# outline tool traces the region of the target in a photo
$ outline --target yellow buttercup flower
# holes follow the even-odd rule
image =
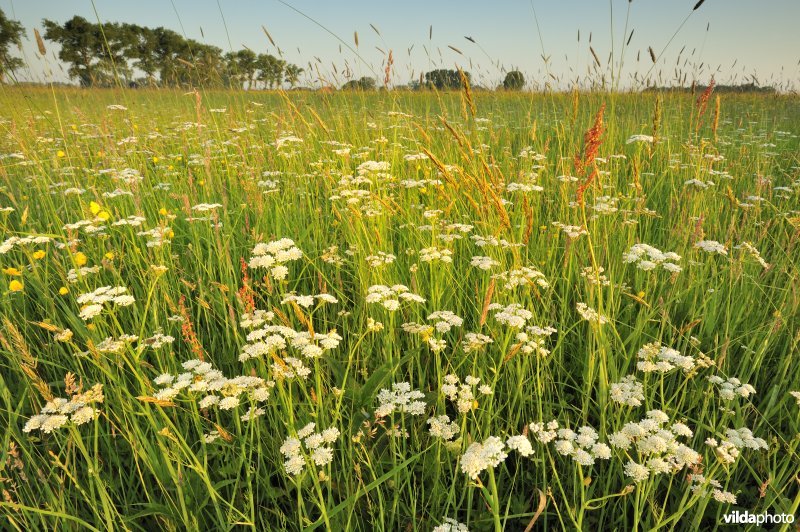
[[[33,254],[33,258],[37,260],[39,260],[45,257],[46,256],[46,252],[43,250],[36,250]]]
[[[23,283],[15,279],[16,280],[12,280],[9,284],[9,290],[13,292],[17,292],[22,290],[23,288]]]
[[[163,216],[167,215],[168,213],[167,209],[163,207],[160,209],[159,210],[159,214]]]
[[[110,217],[111,216],[109,212],[104,210],[103,210],[98,213],[97,212],[97,217],[104,221],[107,221]]]
[[[88,261],[88,260],[85,254],[81,252],[79,252],[74,255],[74,260],[76,265],[80,267],[80,266],[84,266]]]
[[[97,203],[91,200],[90,205],[90,210],[93,215],[97,215],[102,209],[100,205]]]
[[[63,150],[58,150],[56,156],[57,154],[57,157],[61,158],[65,157],[66,154],[65,153]]]
[[[155,157],[152,157],[152,161],[155,165],[156,164],[159,162],[159,158],[157,156],[153,156]]]
[[[113,260],[115,256],[113,252],[108,252],[104,254],[105,258],[109,260]]]
[[[23,275],[19,269],[12,267],[7,267],[2,270],[6,275],[17,276]]]
[[[69,293],[69,289],[67,287],[63,286],[60,288],[59,289],[59,294],[63,296],[68,294]]]

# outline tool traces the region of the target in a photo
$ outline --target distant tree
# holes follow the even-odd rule
[[[424,78],[424,85],[429,88],[435,88],[439,90],[447,90],[458,89],[462,86],[461,76],[458,70],[444,69],[438,69],[425,73]],[[471,81],[471,74],[468,72],[463,72],[468,81]]]
[[[23,26],[17,21],[7,18],[4,12],[0,9],[0,83],[5,83],[6,73],[12,73],[24,65],[23,61],[19,58],[11,55],[11,51],[12,47],[21,48],[22,43],[21,40],[24,30]]]
[[[157,81],[156,75],[159,67],[156,53],[158,41],[157,36],[153,29],[134,25],[130,25],[131,30],[133,35],[132,42],[128,50],[128,57],[133,61],[133,66],[141,71],[145,74],[145,80],[147,84],[155,85]]]
[[[94,63],[97,51],[100,46],[96,25],[79,16],[75,16],[61,25],[47,19],[42,20],[45,31],[44,38],[60,45],[59,59],[69,64],[68,73],[71,78],[75,78],[83,86],[92,86],[96,79],[96,69]]]
[[[376,87],[376,82],[374,78],[368,77],[365,76],[357,80],[351,80],[347,82],[342,86],[342,90],[358,90],[365,91],[374,90]]]
[[[276,85],[280,85],[286,65],[286,62],[270,54],[259,54],[256,61],[257,75],[257,80],[262,82],[265,88],[273,89]]]
[[[299,80],[299,76],[304,72],[304,69],[296,65],[290,63],[285,67],[284,72],[285,76],[284,80],[289,83],[292,88],[296,85]]]
[[[504,89],[509,90],[516,91],[520,90],[525,86],[525,80],[523,75],[520,71],[514,70],[507,73],[503,82]]]

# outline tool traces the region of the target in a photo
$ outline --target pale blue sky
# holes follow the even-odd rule
[[[394,83],[402,84],[430,68],[459,66],[471,71],[476,82],[491,86],[503,80],[501,68],[522,70],[528,79],[545,80],[546,70],[541,54],[550,55],[549,71],[562,79],[583,76],[593,61],[588,40],[591,31],[592,45],[604,66],[611,49],[611,7],[615,37],[615,57],[619,59],[628,5],[628,0],[493,0],[318,1],[296,0],[288,2],[355,48],[353,33],[359,32],[359,53],[370,66],[361,62],[332,35],[277,0],[94,0],[0,0],[0,6],[9,16],[22,22],[29,37],[24,48],[32,76],[41,80],[48,69],[36,53],[32,32],[46,18],[62,22],[77,14],[93,21],[124,21],[153,27],[164,26],[226,50],[246,46],[257,52],[277,53],[260,28],[266,26],[287,60],[306,68],[320,58],[319,73],[331,82],[338,72],[337,82],[345,81],[342,72],[348,64],[356,77],[369,74],[383,77],[383,54],[375,48],[394,51]],[[662,56],[659,65],[664,81],[673,77],[679,51],[685,46],[681,61],[691,59],[683,69],[704,83],[718,67],[717,82],[741,81],[755,72],[762,83],[799,85],[800,35],[796,27],[800,17],[800,0],[708,0],[689,19]],[[650,67],[648,45],[659,55],[697,0],[633,0],[627,30],[636,29],[624,60],[623,85],[636,70],[643,75]],[[534,19],[534,7],[538,17],[541,38]],[[55,79],[66,79],[55,67]],[[466,41],[465,35],[473,37],[479,45]],[[311,84],[317,73],[302,80]],[[51,57],[56,46],[48,43]],[[447,47],[458,47],[463,56]],[[369,25],[379,28],[380,37]],[[434,32],[429,42],[429,26]]]

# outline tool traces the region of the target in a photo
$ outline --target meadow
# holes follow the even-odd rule
[[[796,96],[668,93],[301,92],[1,88],[0,95],[0,320],[0,520],[8,530],[488,530],[613,529],[680,530],[717,528],[730,511],[797,515],[800,504],[800,292],[800,102]]]

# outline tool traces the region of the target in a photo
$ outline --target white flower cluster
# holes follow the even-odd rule
[[[419,251],[419,257],[421,262],[432,262],[439,261],[447,263],[452,263],[452,251],[446,248],[428,247],[429,248],[424,248]]]
[[[525,266],[519,269],[515,269],[493,275],[492,278],[499,280],[505,283],[503,287],[506,290],[512,290],[518,286],[535,284],[544,289],[549,288],[549,284],[545,278],[544,274],[534,268]]]
[[[85,266],[77,269],[71,268],[67,273],[67,281],[71,283],[76,283],[82,278],[87,276],[90,274],[94,274],[99,273],[101,267],[97,266],[89,267]]]
[[[576,303],[576,309],[579,314],[581,318],[594,324],[602,325],[608,323],[608,319],[606,316],[599,314],[596,310],[581,302]]]
[[[114,287],[106,286],[97,289],[91,293],[81,294],[77,299],[77,303],[82,306],[79,316],[85,321],[91,319],[101,313],[105,304],[113,304],[117,306],[129,306],[135,302],[135,298],[127,293],[127,288],[120,286]]]
[[[464,524],[459,522],[454,519],[450,518],[444,518],[443,523],[433,528],[432,532],[469,532],[469,528]]]
[[[596,270],[590,266],[582,269],[581,276],[585,278],[590,285],[595,286],[609,286],[610,282],[606,276],[602,273],[606,270],[602,267],[598,266]]]
[[[694,247],[708,253],[715,253],[723,255],[727,255],[727,248],[722,244],[717,241],[711,240],[702,240],[694,244]]]
[[[395,311],[399,309],[402,301],[408,301],[418,303],[424,303],[426,299],[409,291],[407,286],[400,284],[396,284],[390,287],[383,285],[374,285],[369,287],[365,300],[368,303],[381,303],[383,307],[390,311]]]
[[[764,269],[768,269],[771,265],[765,261],[758,250],[758,249],[748,242],[744,242],[734,247],[734,249],[741,250],[754,258]]]
[[[255,328],[263,326],[264,324],[273,320],[275,316],[273,312],[259,309],[255,309],[252,313],[242,313],[240,320],[240,327],[247,329]]]
[[[89,390],[83,393],[77,393],[68,400],[64,398],[56,398],[46,403],[40,413],[30,418],[22,430],[26,433],[36,430],[48,433],[60,428],[70,421],[75,425],[82,425],[97,417],[100,413],[93,405],[102,403],[104,399],[102,384],[96,384]]]
[[[174,233],[170,227],[157,227],[149,230],[137,232],[137,236],[144,236],[149,237],[145,245],[150,248],[160,247],[171,242]]]
[[[716,480],[708,478],[701,474],[694,473],[689,476],[690,486],[690,490],[695,493],[705,496],[709,495],[707,488],[712,487],[711,496],[718,502],[730,504],[736,504],[737,500],[734,494],[724,490],[721,483]]]
[[[367,256],[365,260],[369,266],[373,268],[377,268],[385,265],[392,264],[396,259],[395,255],[380,251],[376,254]]]
[[[634,407],[641,406],[644,396],[644,392],[642,383],[638,381],[634,375],[628,375],[619,382],[612,384],[610,388],[610,398],[615,402],[624,405]]]
[[[646,143],[654,143],[654,137],[652,136],[641,134],[636,134],[631,136],[627,139],[626,144],[630,144],[635,142]]]
[[[444,383],[441,388],[441,392],[448,399],[455,404],[459,413],[466,413],[470,411],[476,401],[476,397],[474,388],[478,386],[478,392],[484,395],[488,395],[492,394],[491,388],[487,385],[479,385],[481,379],[470,375],[466,377],[462,383],[456,375],[449,374],[444,377]]]
[[[163,334],[163,331],[159,328],[151,337],[144,339],[142,343],[144,347],[148,347],[154,349],[159,349],[165,345],[172,344],[176,339],[172,336]]]
[[[271,276],[277,280],[282,280],[286,278],[288,274],[288,268],[285,264],[291,261],[299,260],[303,254],[301,250],[297,248],[292,240],[287,238],[283,238],[276,241],[272,241],[268,243],[257,243],[252,252],[252,256],[248,264],[249,268],[268,268]]]
[[[455,421],[451,421],[447,415],[440,415],[428,419],[427,422],[430,434],[435,438],[439,438],[445,441],[450,441],[461,430]]]
[[[738,378],[732,377],[727,379],[723,379],[718,376],[714,375],[707,377],[710,383],[718,387],[718,391],[720,398],[726,401],[731,401],[738,396],[745,398],[745,399],[756,393],[755,388],[749,384],[742,384]]]
[[[728,464],[734,463],[739,456],[742,449],[763,450],[768,450],[769,446],[765,440],[754,436],[751,430],[745,427],[737,429],[727,429],[725,432],[725,438],[718,442],[715,438],[709,438],[704,442],[714,449],[717,456],[721,462]]]
[[[623,254],[623,263],[635,263],[638,268],[645,271],[653,270],[660,266],[667,271],[675,273],[682,271],[682,267],[677,264],[681,259],[680,255],[673,252],[669,252],[665,253],[654,247],[647,244],[634,244],[627,253]]]
[[[424,399],[424,394],[418,390],[412,390],[410,383],[406,382],[392,384],[391,390],[387,389],[381,389],[377,397],[379,405],[375,412],[376,417],[385,417],[390,415],[395,412],[403,413],[407,413],[411,415],[419,415],[423,414],[426,406],[425,402],[420,399]]]
[[[500,262],[487,256],[473,256],[470,261],[471,266],[478,268],[485,271],[489,270],[493,267],[500,265]]]
[[[482,350],[487,345],[494,342],[488,335],[470,332],[465,334],[463,341],[463,349],[465,353],[470,353]]]
[[[321,305],[326,303],[333,304],[338,303],[338,300],[330,294],[324,293],[325,294],[311,295],[303,295],[289,294],[285,296],[281,302],[281,304],[294,303],[304,308],[308,308],[314,305],[314,300],[318,301],[317,305]]]
[[[48,243],[52,240],[50,237],[42,236],[30,236],[20,237],[12,236],[0,244],[0,254],[5,254],[12,250],[14,247],[32,244],[43,244]]]
[[[296,331],[289,327],[278,325],[265,325],[248,333],[247,338],[248,344],[244,345],[239,358],[240,362],[259,357],[269,356],[285,348],[289,345],[300,352],[306,358],[319,358],[327,351],[337,348],[343,338],[333,329],[327,333],[303,331]]]
[[[438,333],[445,333],[450,331],[452,327],[460,327],[463,323],[463,319],[450,311],[436,311],[429,315],[427,319],[435,322],[434,327]]]
[[[598,459],[606,460],[611,458],[611,450],[608,445],[598,442],[599,436],[596,430],[589,426],[580,427],[577,432],[567,428],[558,429],[558,422],[554,420],[545,425],[541,422],[528,425],[537,440],[544,444],[554,441],[555,450],[561,455],[571,457],[573,461],[581,465],[590,466]]]
[[[558,331],[554,328],[549,326],[545,327],[533,326],[527,326],[524,332],[517,333],[516,338],[520,351],[527,355],[535,353],[543,358],[550,354],[550,350],[545,347],[545,339]]]
[[[499,311],[494,314],[494,318],[501,323],[514,328],[523,328],[528,320],[532,319],[533,313],[517,303],[510,304],[504,307],[498,303],[493,303],[488,306],[488,310]]]
[[[513,243],[503,239],[498,239],[493,236],[471,235],[471,238],[477,247],[497,247],[508,248],[521,247],[525,244],[519,243]]]
[[[505,445],[501,438],[495,436],[491,436],[482,443],[473,442],[464,453],[461,458],[461,471],[475,481],[481,472],[488,468],[494,468],[504,461],[508,456],[505,450]]]
[[[119,339],[115,339],[112,337],[108,337],[94,346],[98,353],[112,354],[116,354],[120,353],[124,350],[126,345],[136,342],[139,337],[132,335],[122,335]]]
[[[515,450],[524,457],[530,456],[534,452],[529,440],[524,436],[511,436],[505,443],[500,437],[491,436],[482,443],[473,442],[467,449],[461,457],[461,470],[471,479],[476,480],[480,473],[486,469],[496,467],[507,458],[506,446],[510,450]]]
[[[671,371],[677,367],[688,373],[695,367],[695,360],[691,356],[685,355],[681,355],[679,351],[662,345],[658,343],[648,343],[639,350],[637,355],[639,359],[637,363],[637,368],[644,372],[652,372],[665,373]]]
[[[307,464],[306,455],[316,466],[323,467],[331,463],[333,459],[333,450],[330,446],[338,439],[340,432],[336,427],[331,427],[320,432],[315,432],[316,425],[312,422],[298,431],[296,437],[290,436],[285,439],[279,450],[286,459],[284,466],[286,473],[296,476],[303,472]]]
[[[573,240],[583,235],[587,235],[589,234],[587,230],[581,226],[567,225],[557,221],[552,223],[552,225],[560,229],[572,240]]]
[[[647,411],[646,417],[637,423],[633,422],[626,423],[622,430],[614,433],[608,439],[613,447],[627,451],[633,446],[638,454],[639,462],[630,459],[624,467],[625,473],[635,482],[645,481],[652,474],[670,474],[699,463],[702,457],[699,453],[677,440],[678,437],[690,438],[693,434],[692,430],[683,423],[675,423],[668,427],[664,427],[670,418],[660,410]]]
[[[789,393],[797,402],[798,406],[800,406],[800,391],[790,391]]]
[[[221,410],[230,410],[240,405],[240,396],[244,395],[257,403],[265,402],[269,398],[274,382],[252,376],[241,376],[229,379],[223,376],[222,372],[213,368],[212,364],[196,359],[192,359],[181,364],[185,372],[175,375],[164,373],[154,379],[154,384],[164,387],[152,396],[159,401],[171,401],[183,390],[193,393],[207,394],[198,401],[198,408],[208,408],[215,405]]]

